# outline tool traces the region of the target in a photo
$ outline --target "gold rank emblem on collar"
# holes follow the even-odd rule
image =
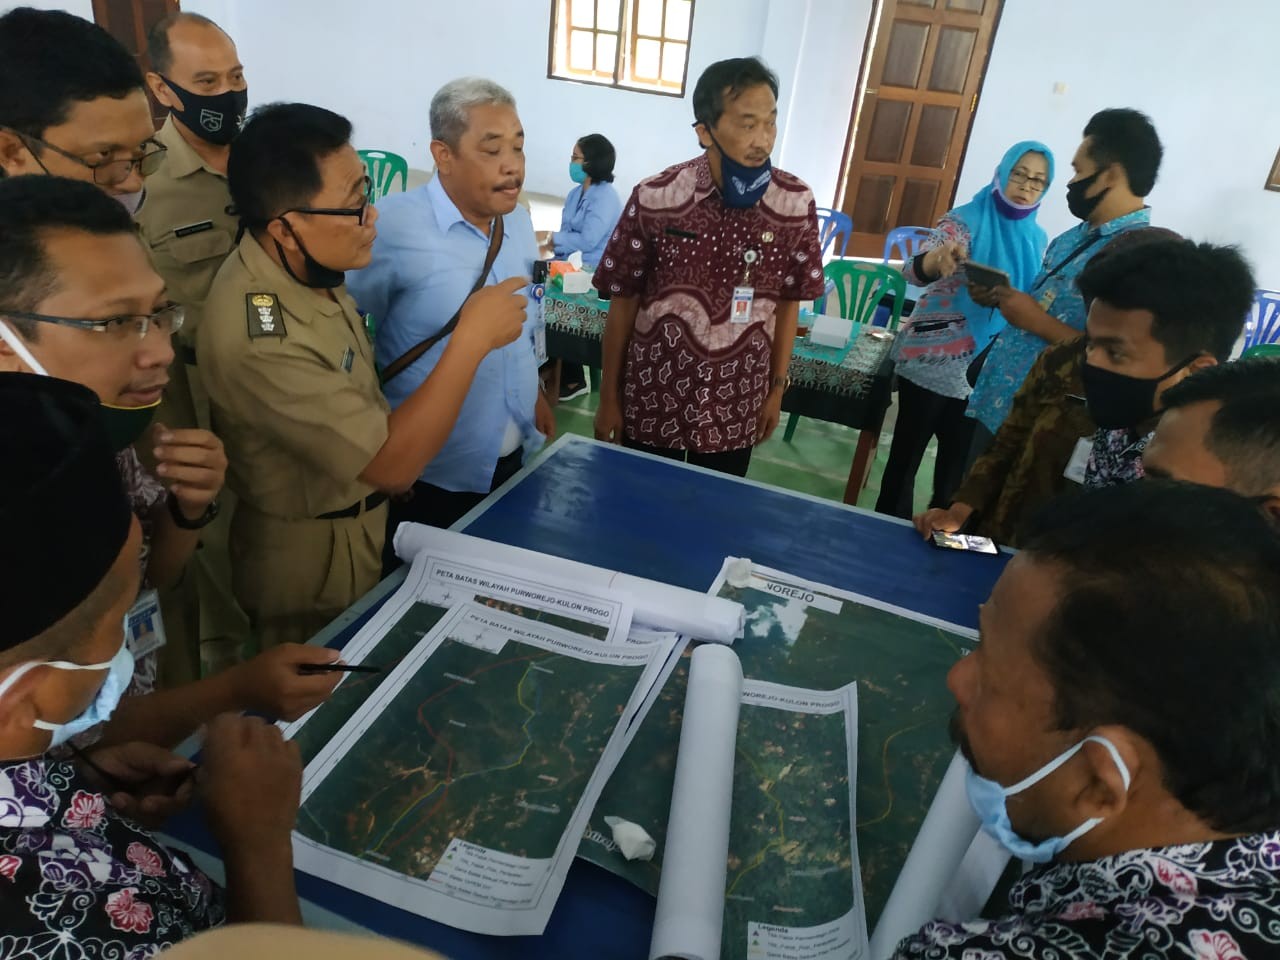
[[[273,337],[284,338],[287,334],[279,301],[274,293],[246,293],[246,313],[249,338]]]

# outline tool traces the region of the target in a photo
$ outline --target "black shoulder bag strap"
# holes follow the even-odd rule
[[[494,218],[490,231],[490,240],[483,268],[462,304],[449,320],[439,331],[416,344],[388,365],[381,373],[380,381],[384,385],[415,362],[440,341],[454,331],[459,323],[461,312],[467,300],[484,286],[496,260],[504,235],[503,217],[499,216]]]

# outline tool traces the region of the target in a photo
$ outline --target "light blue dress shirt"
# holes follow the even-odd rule
[[[566,257],[575,251],[581,251],[584,265],[593,267],[599,263],[606,245],[613,233],[621,213],[622,203],[612,183],[594,182],[585,192],[581,186],[575,187],[567,196],[562,214],[561,229],[552,234],[556,257]]]
[[[405,193],[393,193],[378,200],[377,232],[370,265],[347,274],[347,287],[361,309],[376,319],[376,358],[382,368],[443,327],[467,297],[485,260],[490,239],[478,228],[464,219],[436,176],[426,185]],[[455,492],[488,492],[508,424],[514,420],[528,450],[542,440],[533,420],[538,388],[533,338],[539,318],[531,300],[522,337],[482,360],[449,438],[421,475],[421,481]],[[513,277],[530,277],[538,246],[528,211],[520,205],[504,217],[504,238],[488,281],[492,284]],[[391,407],[396,408],[427,378],[445,350],[447,337],[383,387]]]

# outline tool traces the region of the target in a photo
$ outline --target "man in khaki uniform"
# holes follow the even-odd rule
[[[248,99],[244,71],[231,38],[210,20],[197,14],[174,13],[155,23],[147,38],[152,71],[145,76],[154,97],[171,112],[155,138],[166,148],[162,164],[146,178],[146,196],[136,218],[155,267],[166,282],[169,296],[186,307],[186,324],[175,337],[175,360],[157,419],[166,425],[183,428],[210,426],[208,399],[199,378],[193,342],[204,302],[216,272],[235,245],[238,222],[230,211],[231,199],[225,176],[230,144],[242,124]],[[223,512],[205,531],[187,578],[160,597],[171,639],[162,655],[161,674],[167,684],[199,678],[202,650],[213,669],[235,662],[248,635],[248,622],[231,595],[227,543],[233,503],[224,501]]]
[[[351,125],[345,117],[305,104],[278,104],[258,110],[233,143],[228,170],[230,190],[247,233],[215,277],[196,338],[200,369],[210,397],[213,419],[229,455],[228,482],[240,498],[231,525],[233,590],[264,644],[306,639],[376,584],[381,565],[387,494],[408,489],[447,438],[481,359],[521,335],[527,277],[481,290],[465,303],[438,369],[394,414],[383,397],[363,319],[343,286],[344,271],[368,264],[378,215],[368,201],[369,180],[350,142]]]

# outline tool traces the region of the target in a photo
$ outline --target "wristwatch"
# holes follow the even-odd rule
[[[771,389],[775,390],[781,388],[784,393],[790,386],[792,381],[790,375],[784,376],[774,376],[771,383]]]
[[[187,518],[182,512],[178,500],[170,493],[167,497],[167,507],[172,518],[178,527],[185,530],[200,530],[209,524],[218,516],[220,509],[219,503],[215,500],[210,502],[201,516],[193,521]]]

